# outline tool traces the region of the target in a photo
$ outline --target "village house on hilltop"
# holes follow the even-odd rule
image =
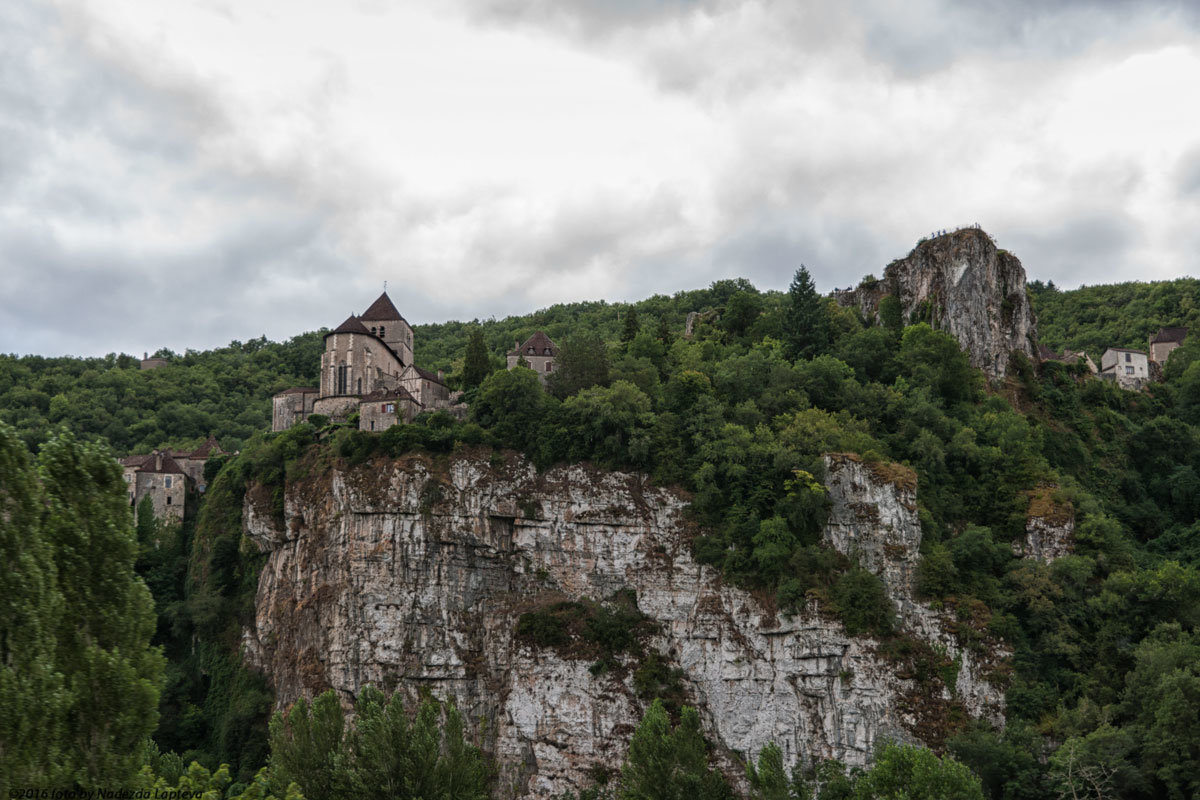
[[[379,431],[396,424],[410,422],[420,411],[451,408],[453,404],[443,373],[422,369],[413,363],[414,341],[413,332],[385,291],[361,316],[351,315],[336,328],[325,335],[325,350],[321,357],[320,388],[292,387],[273,396],[272,431],[285,430],[315,414],[324,415],[335,421],[343,421],[358,412],[360,429]]]
[[[527,366],[537,374],[542,384],[546,383],[549,376],[553,370],[555,361],[559,354],[559,348],[543,331],[535,331],[523,344],[515,341],[515,348],[507,353],[507,369],[512,370],[523,360]]]
[[[154,516],[158,518],[182,521],[185,513],[186,494],[189,489],[205,492],[204,468],[209,458],[227,454],[212,435],[200,447],[190,451],[153,450],[150,454],[128,456],[118,460],[122,467],[130,504],[135,507],[147,496],[151,498]]]
[[[1187,327],[1165,327],[1149,337],[1148,351],[1116,347],[1108,347],[1102,355],[1099,371],[1087,353],[1067,350],[1060,356],[1044,346],[1039,347],[1039,361],[1054,361],[1071,364],[1080,358],[1084,359],[1091,373],[1103,379],[1112,381],[1122,388],[1133,391],[1140,391],[1150,384],[1162,380],[1162,368],[1173,350],[1181,345],[1187,337],[1188,331]]]

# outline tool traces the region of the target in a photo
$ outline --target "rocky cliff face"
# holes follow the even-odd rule
[[[956,670],[948,682],[932,681],[882,653],[878,641],[847,636],[839,623],[821,615],[815,606],[790,619],[691,560],[685,496],[648,485],[640,475],[600,472],[579,466],[538,473],[523,459],[458,455],[436,462],[420,455],[332,471],[288,488],[282,524],[248,491],[244,517],[247,533],[270,558],[259,579],[255,629],[244,631],[244,656],[274,683],[279,708],[333,686],[348,701],[366,684],[454,699],[469,719],[487,719],[485,745],[503,767],[498,796],[548,797],[586,784],[585,772],[596,765],[617,769],[646,703],[636,695],[629,669],[592,675],[589,661],[534,647],[514,632],[521,613],[562,599],[607,598],[619,590],[633,589],[639,606],[659,626],[644,646],[683,671],[684,688],[731,775],[741,774],[736,760],[757,754],[771,740],[782,746],[786,760],[832,757],[862,766],[878,736],[929,740],[945,720],[966,712],[1000,718],[1003,694],[984,679],[981,660],[961,651],[936,614],[912,600],[910,589],[919,534],[912,491],[848,457],[831,457],[829,485],[834,512],[827,538],[880,574],[900,605],[903,623]]]
[[[905,257],[889,264],[881,281],[836,295],[839,303],[859,308],[869,319],[877,316],[881,300],[890,294],[900,300],[904,322],[927,320],[934,327],[952,334],[970,355],[971,363],[993,378],[1005,376],[1011,352],[1021,352],[1036,362],[1036,318],[1027,295],[1025,272],[1019,260],[1007,251],[998,250],[986,232],[970,227],[923,241]]]

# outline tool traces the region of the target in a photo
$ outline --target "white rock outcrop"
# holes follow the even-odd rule
[[[981,368],[991,378],[1005,377],[1012,352],[1021,352],[1036,364],[1037,340],[1036,317],[1026,292],[1026,274],[1019,260],[1009,252],[997,249],[990,237],[978,228],[964,228],[923,241],[904,258],[887,265],[883,279],[835,295],[840,304],[858,308],[867,318],[876,319],[882,298],[892,295],[900,301],[904,324],[925,319],[935,328],[953,335],[968,354],[972,365]]]
[[[517,455],[504,460],[463,454],[437,462],[420,455],[337,470],[287,488],[282,522],[247,493],[246,532],[270,557],[260,576],[254,628],[244,632],[244,657],[269,677],[280,708],[332,686],[348,701],[366,684],[454,699],[468,720],[487,720],[481,743],[501,764],[500,797],[550,797],[587,784],[586,773],[595,766],[617,769],[647,703],[635,693],[630,668],[593,676],[587,662],[530,646],[514,633],[521,613],[557,599],[604,598],[632,588],[640,609],[659,625],[646,646],[683,671],[683,684],[732,777],[740,773],[739,759],[755,755],[770,741],[780,745],[787,761],[831,757],[862,766],[879,736],[915,739],[956,699],[940,682],[935,691],[876,652],[877,641],[846,635],[841,625],[813,608],[787,619],[746,591],[723,585],[717,573],[692,561],[684,495],[649,485],[643,476],[573,466],[539,473]],[[829,470],[834,512],[829,537],[860,553],[899,599],[908,603],[919,533],[910,496],[854,466]],[[958,695],[970,714],[996,716],[1002,713],[1002,693],[984,681],[969,658],[958,673]],[[917,631],[937,647],[948,647],[946,633],[933,622]]]

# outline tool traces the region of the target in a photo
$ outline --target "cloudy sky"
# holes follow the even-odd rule
[[[384,285],[410,322],[499,317],[576,299],[632,300],[744,275],[761,288],[784,288],[799,263],[807,264],[822,290],[857,283],[935,229],[977,222],[1022,260],[1030,276],[1066,286],[1200,274],[1200,17],[1193,2],[866,0],[441,0],[425,3],[378,0],[5,0],[0,5],[0,352],[83,355],[210,347],[263,335],[279,340],[360,313]]]

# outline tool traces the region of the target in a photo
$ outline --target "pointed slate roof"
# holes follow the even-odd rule
[[[546,349],[550,349],[550,355],[556,357],[559,353],[559,348],[543,331],[536,331],[517,349],[509,352],[508,355],[515,356],[526,354],[529,347],[533,346],[534,350],[533,355],[541,356],[545,354]]]
[[[360,319],[352,314],[340,325],[335,329],[326,334],[326,337],[333,334],[340,333],[351,333],[371,335],[370,331],[364,326]]]
[[[210,434],[206,441],[198,448],[189,454],[189,458],[200,459],[205,459],[213,455],[220,455],[225,453],[213,435]]]
[[[386,321],[399,320],[403,321],[403,318],[394,305],[385,291],[364,313],[359,319],[369,321]]]

